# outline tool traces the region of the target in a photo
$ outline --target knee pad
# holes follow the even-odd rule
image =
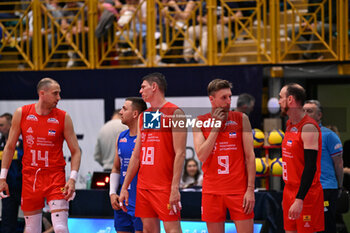
[[[54,230],[55,233],[69,233],[67,222],[68,220],[68,211],[59,211],[57,212],[51,213],[51,217]]]
[[[62,199],[58,200],[52,200],[48,202],[48,204],[50,208],[50,212],[52,212],[56,210],[68,210],[69,208],[68,200],[67,202],[65,199]]]
[[[24,216],[25,220],[25,233],[41,233],[42,231],[42,213],[37,214],[28,216]]]

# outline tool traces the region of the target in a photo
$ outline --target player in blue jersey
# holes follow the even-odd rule
[[[324,194],[324,204],[325,226],[325,233],[332,233],[336,232],[336,205],[338,193],[338,189],[342,188],[343,178],[343,156],[342,158],[343,151],[342,144],[339,138],[336,133],[325,127],[321,125],[322,114],[322,107],[319,101],[315,100],[309,100],[305,102],[303,107],[304,111],[318,123],[321,129],[322,137],[322,145],[321,168],[321,174],[320,179]]]
[[[128,97],[126,100],[120,112],[122,123],[128,126],[128,130],[122,132],[116,142],[116,154],[110,177],[110,197],[112,208],[114,209],[115,223],[115,228],[118,233],[133,232],[141,233],[143,228],[141,219],[136,217],[135,216],[136,189],[137,181],[137,174],[133,179],[128,189],[129,193],[129,204],[126,211],[125,205],[123,206],[124,212],[119,205],[117,190],[119,194],[119,185],[122,186],[133,150],[134,148],[137,135],[138,115],[148,108],[142,98],[134,97]]]

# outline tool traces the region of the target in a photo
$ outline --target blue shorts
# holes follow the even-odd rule
[[[138,231],[142,231],[143,229],[141,218],[135,217],[135,207],[129,206],[127,206],[127,210],[128,209],[127,213],[121,210],[115,211],[114,212],[114,222],[115,230],[118,231],[133,232]]]

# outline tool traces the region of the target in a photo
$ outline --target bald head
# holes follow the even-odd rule
[[[47,77],[46,77],[42,79],[41,79],[37,85],[37,92],[39,93],[40,90],[47,90],[51,85],[55,84],[59,85],[58,82],[51,78]]]
[[[306,98],[306,93],[304,88],[300,85],[296,83],[291,83],[284,86],[285,89],[286,87],[286,97],[291,96],[293,96],[295,100],[295,102],[302,106],[304,105]]]

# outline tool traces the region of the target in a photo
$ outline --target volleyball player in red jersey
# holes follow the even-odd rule
[[[8,141],[3,154],[2,166],[0,176],[0,194],[3,199],[10,194],[6,182],[7,169],[10,165],[17,140],[20,134],[22,134],[24,147],[24,153],[22,162],[23,168],[22,172],[23,176],[21,207],[24,213],[26,233],[37,233],[41,232],[42,210],[44,206],[44,200],[46,199],[50,208],[54,231],[64,233],[68,232],[67,219],[68,221],[68,200],[74,199],[75,186],[75,182],[77,178],[77,174],[80,164],[81,154],[71,118],[67,113],[55,107],[60,99],[60,85],[54,80],[50,78],[44,78],[37,84],[37,91],[40,98],[36,104],[27,105],[19,108],[15,111],[13,118]],[[62,148],[64,139],[66,141],[71,153],[71,173],[70,178],[66,183],[65,174],[65,161],[63,155]]]
[[[279,102],[281,109],[281,114],[289,117],[284,138],[282,143],[283,177],[285,184],[282,203],[284,219],[284,227],[287,233],[297,232],[300,233],[308,233],[322,231],[324,230],[324,217],[323,190],[320,182],[322,142],[321,133],[320,129],[316,121],[304,113],[303,106],[306,96],[304,88],[297,84],[293,83],[284,86],[281,90],[279,96]]]
[[[183,111],[175,105],[166,101],[164,96],[166,91],[166,81],[164,75],[157,73],[153,73],[143,77],[140,92],[144,101],[150,103],[151,107],[139,116],[139,126],[134,151],[130,160],[125,179],[120,194],[119,201],[122,206],[125,201],[126,209],[128,204],[128,193],[127,189],[133,178],[139,169],[138,178],[135,216],[141,217],[143,224],[143,232],[160,232],[160,220],[163,220],[165,231],[175,233],[181,232],[180,217],[181,204],[180,199],[179,185],[185,157],[187,132],[185,127],[181,128],[176,124],[169,124],[185,120]],[[153,123],[155,127],[148,125]],[[121,207],[125,210],[125,206]]]
[[[253,212],[255,201],[254,193],[255,173],[255,158],[253,146],[253,139],[251,127],[248,117],[243,113],[230,111],[231,99],[232,94],[231,92],[232,84],[226,80],[216,79],[209,83],[208,88],[208,95],[213,109],[210,113],[198,117],[197,121],[215,120],[221,122],[221,127],[204,127],[194,129],[194,144],[199,160],[203,162],[203,173],[204,171],[202,194],[202,220],[207,222],[208,233],[224,233],[225,229],[226,211],[229,210],[231,219],[235,222],[237,232],[252,233],[254,224],[253,220],[254,216]]]

